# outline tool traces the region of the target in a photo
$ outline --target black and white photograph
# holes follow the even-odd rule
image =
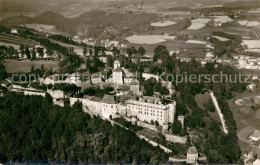
[[[0,165],[74,165],[97,164],[231,164],[260,165],[260,0],[0,0]]]

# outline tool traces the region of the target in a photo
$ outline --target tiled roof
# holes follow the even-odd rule
[[[191,147],[188,149],[188,154],[198,154],[198,152],[195,146]]]
[[[123,72],[123,71],[120,67],[116,67],[118,68],[114,69],[114,72]]]
[[[136,79],[134,79],[131,81],[131,85],[138,85],[139,83],[140,82]]]
[[[114,96],[105,94],[103,98],[103,102],[107,103],[108,104],[115,104],[116,102]]]

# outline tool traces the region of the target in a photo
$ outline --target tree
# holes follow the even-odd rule
[[[34,48],[31,53],[32,53],[32,60],[36,60],[36,53]]]
[[[159,93],[162,95],[169,95],[170,93],[168,89],[166,88],[168,87],[162,86],[160,89]]]
[[[118,56],[120,54],[120,50],[115,47],[113,47],[112,51],[114,56]]]
[[[138,49],[137,51],[135,47],[131,47],[133,54],[137,54],[138,53]]]
[[[133,54],[133,50],[131,48],[127,48],[126,50],[126,54],[127,53],[129,58],[131,58]]]
[[[6,77],[7,79],[7,73],[5,68],[3,64],[0,62],[0,81],[3,81]]]
[[[20,45],[19,49],[22,56],[23,57],[25,52],[24,49],[24,45]]]
[[[83,55],[86,56],[87,54],[87,50],[88,52],[87,47],[84,47],[83,50]]]
[[[162,60],[167,58],[168,56],[169,58],[169,52],[166,47],[167,46],[161,45],[157,45],[159,46],[155,47],[154,52],[154,56],[153,61],[156,62],[159,60],[157,59],[162,59]]]
[[[89,49],[89,53],[91,57],[93,54],[93,49]]]
[[[139,47],[138,49],[138,53],[143,57],[146,51],[143,47]]]
[[[89,58],[87,58],[86,63],[86,69],[89,70],[91,69],[91,62]]]
[[[157,120],[155,122],[155,126],[158,127],[159,127],[159,124]]]
[[[31,56],[28,46],[26,46],[25,52],[27,59],[31,59]]]
[[[44,49],[40,47],[37,48],[37,52],[38,52],[40,57],[43,58],[44,54]]]
[[[180,136],[185,136],[187,134],[185,130],[186,129],[181,129]]]
[[[182,125],[180,121],[178,120],[176,120],[172,125],[172,133],[175,134],[180,134],[180,133],[182,129]]]
[[[112,56],[108,56],[107,59],[107,65],[111,67],[113,67],[114,61],[113,57]]]
[[[207,110],[211,111],[209,112],[214,112],[215,110],[215,108],[213,104],[211,99],[209,99],[206,106]]]
[[[151,78],[147,80],[144,82],[144,94],[148,96],[153,96],[157,83],[157,80],[155,78]]]

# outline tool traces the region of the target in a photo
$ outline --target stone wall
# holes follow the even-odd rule
[[[156,126],[155,126],[151,124],[146,123],[139,121],[137,121],[137,125],[142,127],[146,128],[157,131],[157,130]]]
[[[137,135],[140,139],[144,139],[145,140],[153,146],[156,146],[154,147],[158,146],[167,153],[171,153],[173,152],[169,149],[161,145],[154,141],[149,139],[142,135],[137,134]]]
[[[176,143],[185,144],[187,141],[187,136],[180,136],[174,135],[163,133],[164,137],[165,135],[166,140],[171,142]]]
[[[176,162],[177,163],[186,162],[186,159],[182,158],[179,158],[169,157],[169,162]]]
[[[24,95],[33,95],[46,97],[45,96],[46,93],[40,92],[28,91],[24,91]]]

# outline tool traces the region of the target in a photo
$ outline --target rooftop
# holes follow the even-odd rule
[[[103,102],[109,104],[116,104],[115,97],[111,95],[105,94],[103,98]]]
[[[114,69],[114,72],[123,72],[123,71],[120,67],[116,67],[118,68]]]
[[[190,154],[198,154],[198,152],[195,146],[189,148],[187,153]]]

